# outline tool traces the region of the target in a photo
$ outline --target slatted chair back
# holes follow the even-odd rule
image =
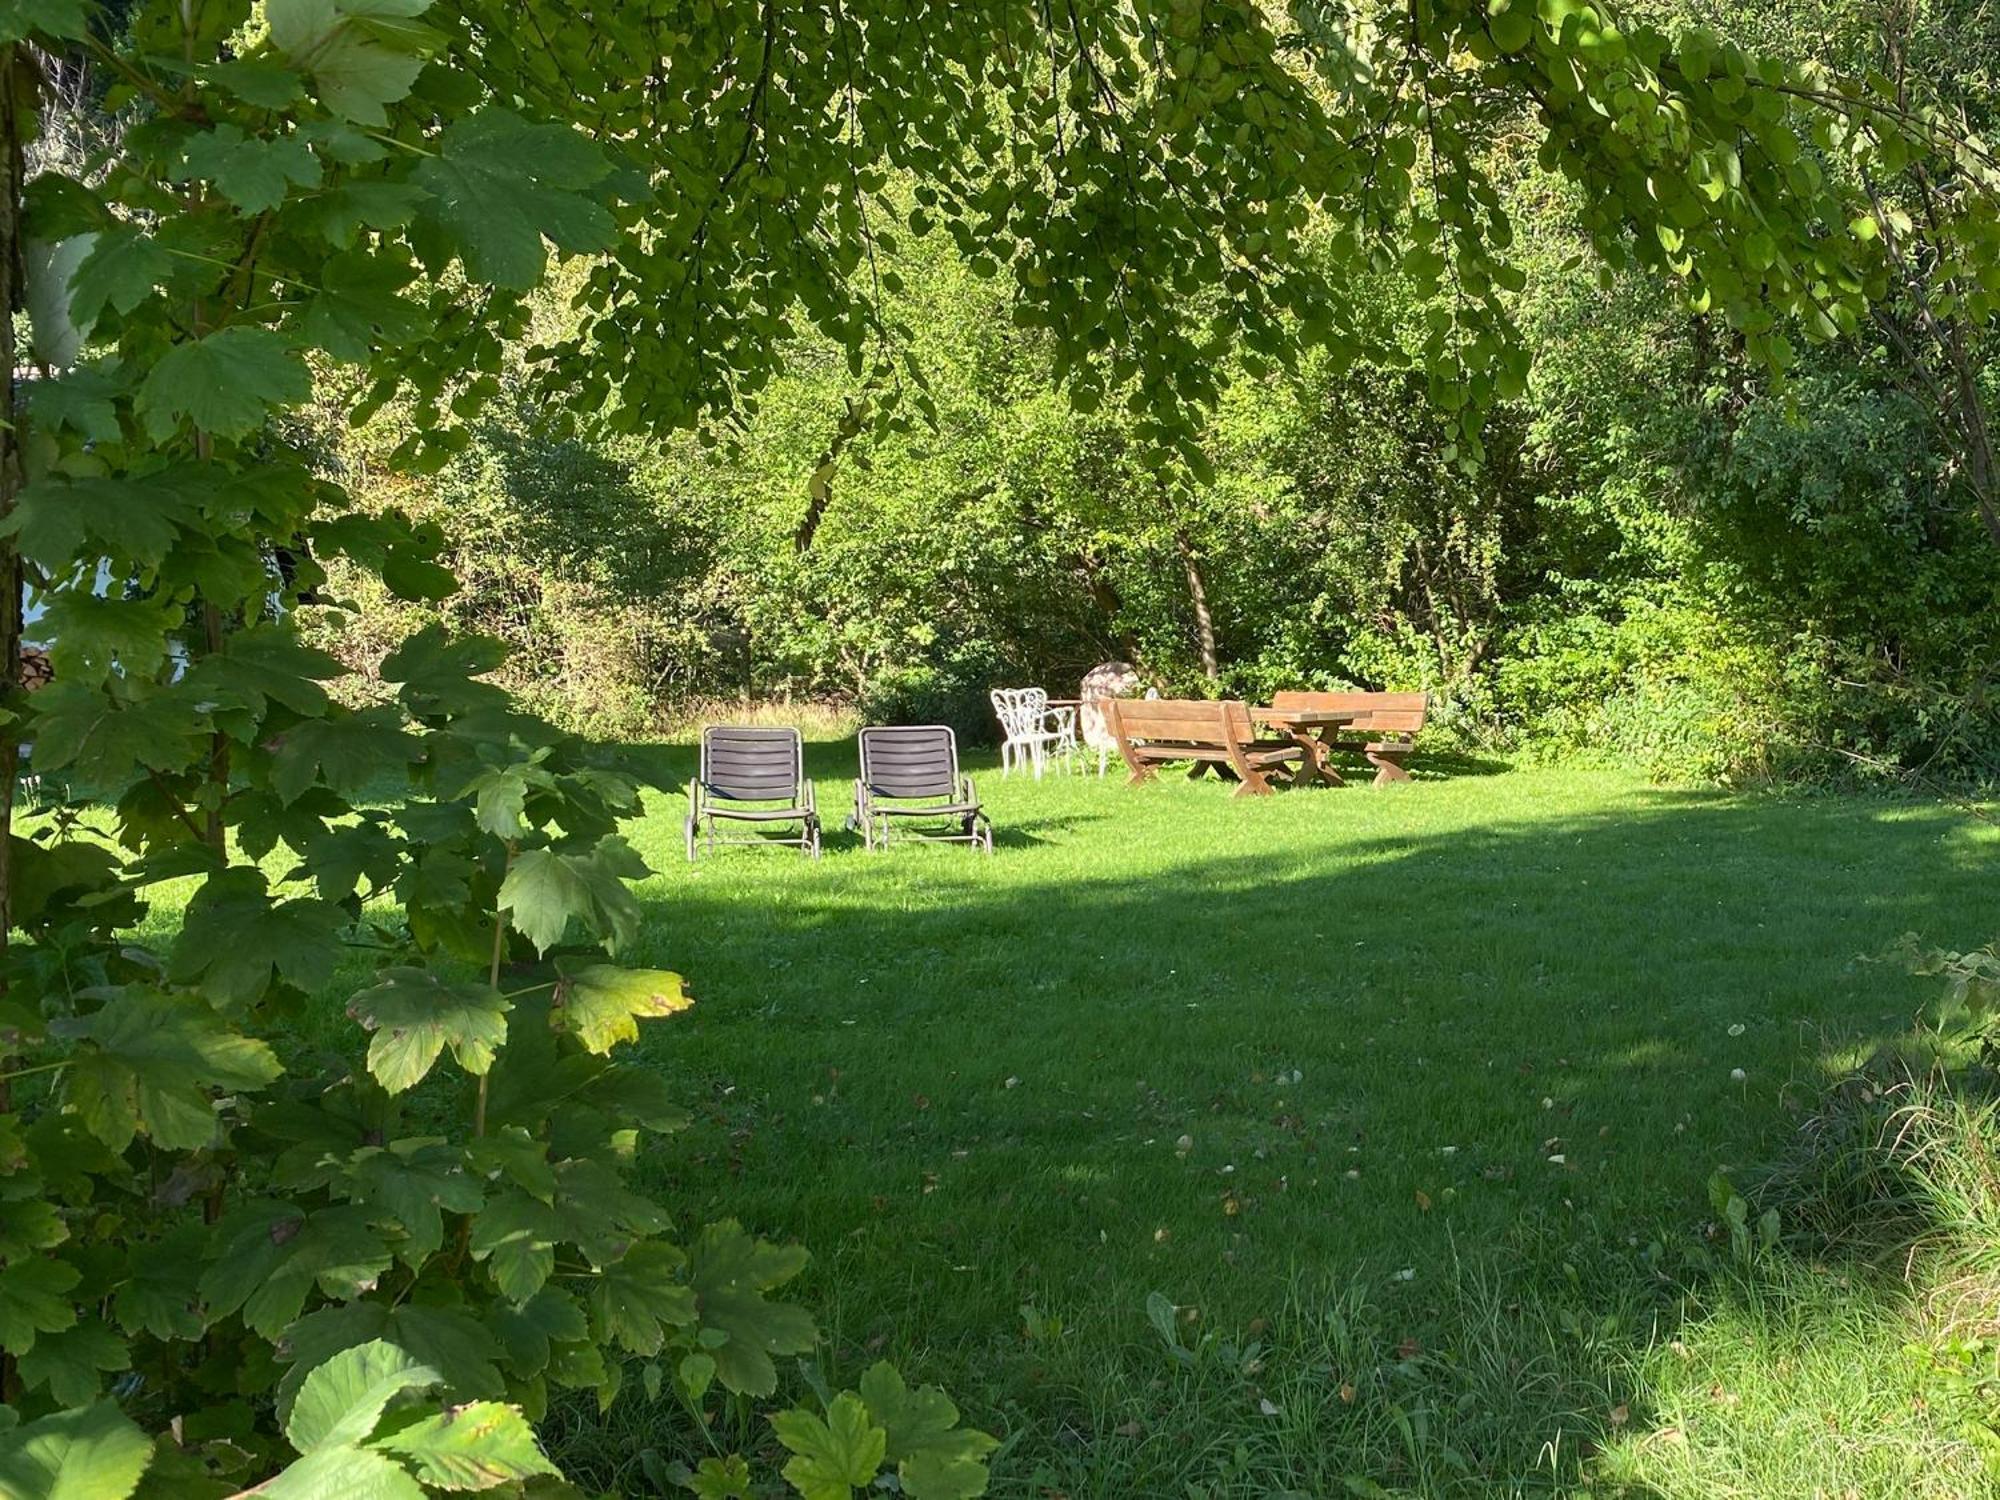
[[[1425,724],[1429,702],[1427,693],[1284,691],[1274,695],[1272,707],[1280,709],[1343,711],[1355,710],[1364,715],[1354,720],[1354,730],[1401,736],[1414,736]]]
[[[948,725],[865,727],[859,733],[860,779],[875,797],[908,799],[939,797],[956,798],[961,789],[955,733]]]
[[[802,735],[796,727],[709,726],[703,730],[699,777],[710,796],[730,801],[798,803],[804,781]]]
[[[1115,731],[1130,741],[1218,746],[1250,737],[1247,707],[1241,702],[1228,703],[1204,700],[1122,699],[1105,703]]]

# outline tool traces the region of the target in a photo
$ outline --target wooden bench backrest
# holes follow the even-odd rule
[[[1132,741],[1185,743],[1218,746],[1247,743],[1253,734],[1246,704],[1240,701],[1217,702],[1204,700],[1120,699],[1104,701],[1103,707],[1112,718],[1117,731]]]
[[[1286,691],[1274,694],[1273,707],[1283,709],[1366,710],[1366,717],[1356,720],[1354,728],[1379,733],[1413,735],[1422,729],[1427,715],[1428,694],[1420,692],[1403,693]]]

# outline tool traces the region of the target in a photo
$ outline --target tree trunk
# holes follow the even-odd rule
[[[1213,620],[1208,601],[1205,583],[1190,542],[1184,532],[1176,532],[1176,542],[1184,569],[1194,616],[1200,659],[1204,676],[1211,685],[1219,680],[1219,666]]]
[[[19,439],[14,312],[23,304],[21,231],[24,143],[28,133],[22,117],[33,105],[24,94],[19,75],[25,64],[17,43],[0,47],[0,375],[0,519],[12,512],[24,475]],[[22,630],[22,576],[17,542],[12,536],[0,538],[0,707],[18,715],[20,708],[20,641]],[[7,992],[6,964],[12,925],[11,884],[11,841],[19,758],[19,721],[0,724],[0,997]],[[19,1382],[13,1352],[0,1349],[0,1401],[12,1404],[19,1396]],[[4,1076],[0,1076],[0,1116],[12,1111],[11,1088]],[[0,1075],[10,1070],[12,1060],[0,1046]]]
[[[24,304],[21,232],[24,142],[28,133],[23,115],[32,108],[32,100],[24,96],[20,74],[26,63],[17,44],[0,47],[0,373],[0,519],[11,513],[24,478],[19,432],[14,314]],[[14,714],[20,713],[20,658],[22,627],[22,575],[18,544],[12,535],[0,538],[0,706]],[[11,885],[11,840],[19,762],[19,721],[0,726],[0,995],[6,992],[5,964],[12,924]],[[5,1082],[0,1080],[0,1111],[7,1107]]]

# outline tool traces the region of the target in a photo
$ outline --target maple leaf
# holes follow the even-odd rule
[[[438,153],[419,164],[412,179],[433,196],[419,208],[421,217],[441,230],[457,248],[470,278],[496,286],[524,291],[539,283],[546,261],[543,238],[570,252],[589,253],[610,248],[616,228],[608,209],[575,190],[604,179],[610,168],[601,151],[580,133],[560,125],[531,123],[506,108],[490,107],[452,125],[443,135]]]
[[[384,107],[405,97],[440,38],[435,30],[413,19],[429,7],[430,0],[269,0],[266,9],[273,43],[296,68],[312,77],[322,103],[333,112],[363,125],[380,126],[388,122]]]
[[[368,1051],[368,1069],[389,1093],[398,1093],[416,1085],[428,1072],[447,1045],[461,1068],[474,1076],[485,1074],[506,1038],[508,1001],[489,985],[474,981],[447,981],[425,969],[399,965],[385,971],[377,984],[354,995],[347,1013],[373,1034]]]
[[[776,1370],[770,1355],[804,1353],[818,1338],[810,1318],[802,1309],[768,1300],[763,1293],[795,1277],[808,1261],[807,1251],[797,1246],[782,1247],[752,1238],[736,1222],[724,1220],[705,1227],[689,1251],[689,1282],[695,1291],[698,1317],[703,1328],[728,1335],[725,1341],[709,1351],[716,1362],[718,1376],[730,1390],[753,1395],[769,1395],[776,1389]]]
[[[269,329],[238,325],[172,347],[155,362],[139,388],[133,409],[154,442],[166,442],[185,420],[197,430],[226,438],[241,438],[261,427],[273,407],[295,405],[310,395],[313,381],[303,362],[282,336]]]
[[[549,1022],[554,1029],[575,1035],[589,1051],[603,1055],[622,1043],[638,1039],[637,1019],[676,1015],[693,1005],[680,974],[658,970],[628,970],[598,963],[573,972],[564,972],[555,987]]]
[[[985,1493],[987,1482],[986,1456],[998,1446],[997,1440],[982,1431],[958,1428],[959,1412],[944,1391],[932,1385],[911,1391],[895,1367],[880,1361],[864,1374],[859,1391],[872,1417],[883,1427],[888,1437],[884,1460],[896,1468],[904,1490],[914,1500],[972,1500]]]
[[[781,1412],[770,1419],[780,1442],[794,1455],[784,1467],[785,1478],[808,1500],[850,1500],[854,1490],[872,1484],[881,1466],[888,1436],[883,1429],[871,1422],[868,1410],[859,1396],[845,1391],[829,1404],[825,1420],[803,1409]]]
[[[302,140],[290,137],[264,138],[249,136],[238,126],[226,123],[188,138],[180,181],[192,177],[208,180],[246,218],[281,206],[291,187],[314,188],[322,179],[319,160]]]
[[[90,1132],[112,1149],[122,1151],[140,1130],[159,1148],[174,1150],[196,1150],[214,1143],[217,1126],[210,1090],[258,1089],[279,1075],[281,1067],[268,1044],[230,1030],[208,1005],[193,997],[135,987],[116,994],[88,1016],[51,1023],[51,1032],[79,1042],[67,1072],[71,1104]]]

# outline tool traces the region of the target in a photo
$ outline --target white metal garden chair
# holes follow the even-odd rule
[[[1061,757],[1066,768],[1076,747],[1076,720],[1073,708],[1050,708],[1047,692],[1039,688],[993,689],[989,695],[1003,731],[1002,772],[1004,778],[1025,759],[1038,780],[1051,754]]]

